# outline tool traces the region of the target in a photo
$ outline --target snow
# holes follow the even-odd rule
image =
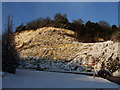
[[[93,77],[84,75],[71,74],[65,73],[50,72],[40,71],[32,70],[28,70],[18,69],[16,74],[12,74],[6,73],[6,74],[2,79],[3,88],[118,88],[118,85],[107,80],[100,78],[96,78],[94,79]]]
[[[2,77],[2,73],[3,74],[0,70],[0,77]]]
[[[0,90],[1,90],[2,86],[2,80],[3,72],[0,71]]]
[[[21,59],[20,63],[20,67],[33,68],[35,68],[39,65],[40,68],[44,70],[55,71],[73,71],[80,72],[85,70],[86,69],[82,66],[81,65],[81,61],[80,60],[76,61],[78,60],[75,61],[67,62],[64,60],[51,60],[43,59],[37,60],[33,57],[31,58],[30,56],[29,59],[25,60],[22,61]],[[77,67],[76,69],[74,68]]]
[[[113,73],[113,76],[120,76],[120,69],[119,69]]]
[[[0,77],[2,77],[6,74],[4,72],[0,72]]]

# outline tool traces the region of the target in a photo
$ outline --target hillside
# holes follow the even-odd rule
[[[81,66],[87,67],[91,67],[91,66],[95,67],[95,70],[99,70],[102,62],[105,62],[106,66],[110,65],[111,68],[112,66],[111,62],[114,62],[116,66],[116,64],[119,62],[115,60],[118,56],[118,43],[116,42],[110,41],[94,43],[81,43],[77,41],[75,37],[74,37],[76,33],[70,30],[59,28],[47,27],[43,27],[45,28],[40,28],[36,30],[31,30],[19,32],[16,33],[15,36],[16,47],[19,53],[20,53],[20,57],[23,59],[27,58],[44,59],[42,60],[46,59],[54,62],[55,60],[66,61],[61,63],[65,63],[71,66],[73,70],[76,69]],[[43,63],[46,64],[47,64],[46,68],[47,66],[48,68],[48,63]],[[44,66],[43,65],[40,67],[44,68]],[[70,69],[70,66],[69,67]]]

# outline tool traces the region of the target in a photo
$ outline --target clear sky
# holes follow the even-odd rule
[[[24,24],[32,20],[34,20],[40,17],[45,17],[50,16],[48,17],[53,18],[56,13],[67,14],[68,19],[71,21],[75,19],[81,18],[85,22],[89,20],[95,22],[97,22],[101,20],[107,21],[110,25],[114,25],[112,24],[118,25],[118,2],[3,2],[2,5],[2,10],[3,28],[6,21],[7,16],[9,15],[13,15],[14,27],[16,27],[22,23],[23,22]]]

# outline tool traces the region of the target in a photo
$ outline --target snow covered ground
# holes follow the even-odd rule
[[[0,75],[0,90],[1,90],[2,86],[2,77]]]
[[[6,73],[6,74],[2,79],[2,84],[3,88],[118,88],[118,85],[107,80],[100,78],[95,78],[95,79],[92,77],[84,75],[69,74],[65,73],[49,72],[42,71],[28,70],[24,70],[18,69],[16,74],[10,74]]]

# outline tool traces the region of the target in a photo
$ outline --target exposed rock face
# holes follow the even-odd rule
[[[16,45],[16,47],[20,53],[21,57],[25,57],[25,58],[29,56],[44,57],[44,58],[55,59],[64,59],[68,60],[69,56],[70,56],[73,54],[69,51],[73,48],[75,48],[74,50],[78,50],[77,49],[76,47],[79,45],[75,44],[73,45],[72,43],[76,41],[74,37],[73,37],[75,33],[72,31],[64,29],[54,28],[50,27],[46,27],[44,28],[43,28],[33,31],[34,30],[22,32],[21,33],[17,33],[15,37]],[[76,54],[76,52],[72,53],[75,54]]]
[[[82,43],[78,42],[74,36],[75,36],[75,32],[74,32],[70,30],[58,28],[48,27],[46,27],[35,30],[25,31],[24,31],[20,33],[16,33],[15,37],[16,47],[19,53],[21,58],[35,57],[36,58],[46,58],[50,60],[64,60],[70,63],[75,63],[77,67],[82,65],[86,67],[90,67],[93,66],[95,70],[99,70],[102,62],[105,62],[106,66],[110,65],[110,62],[114,62],[118,56],[118,44],[116,41],[115,43],[111,41],[102,42],[96,43]],[[120,62],[119,60],[118,62]]]

